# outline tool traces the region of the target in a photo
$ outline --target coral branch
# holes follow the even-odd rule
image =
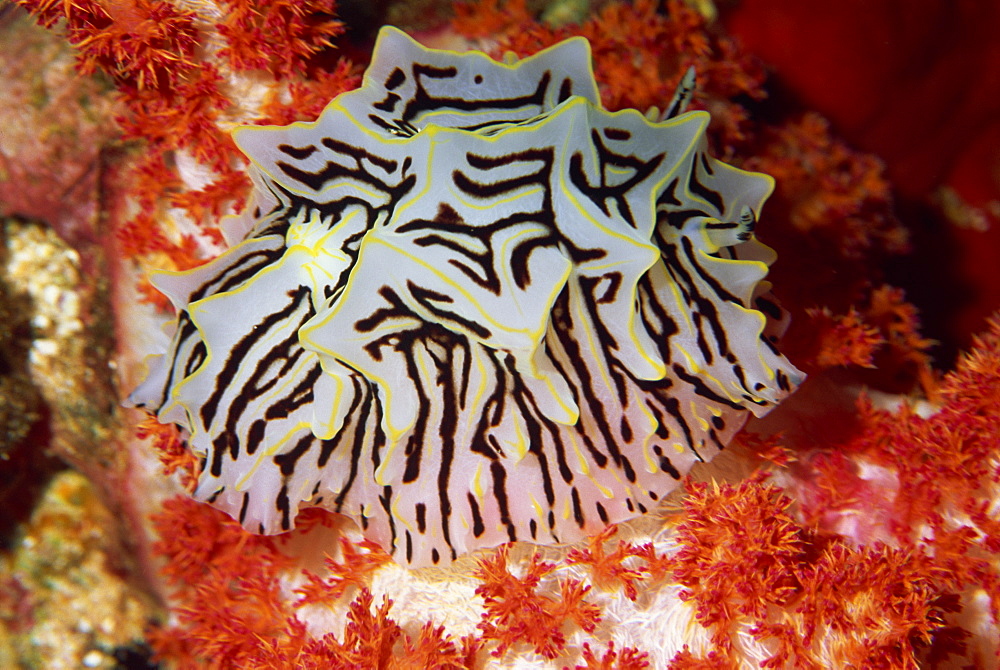
[[[475,591],[485,599],[485,613],[478,627],[486,640],[496,640],[499,644],[492,654],[501,658],[515,643],[524,642],[530,644],[536,652],[552,660],[565,650],[566,639],[563,629],[564,624],[572,622],[586,631],[593,631],[600,618],[600,609],[583,598],[591,588],[571,579],[560,581],[559,595],[554,597],[541,594],[538,590],[541,580],[555,569],[554,564],[542,562],[535,553],[529,560],[524,577],[517,578],[507,570],[507,545],[492,553],[490,557],[479,561],[474,575],[484,582]]]

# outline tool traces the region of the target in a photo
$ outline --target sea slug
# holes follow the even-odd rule
[[[447,563],[466,551],[510,541],[569,542],[651,509],[696,462],[713,458],[751,414],[764,415],[803,377],[774,347],[783,313],[769,297],[765,275],[775,255],[752,235],[773,180],[720,163],[706,154],[707,112],[679,113],[688,93],[684,88],[658,121],[633,110],[608,112],[600,104],[586,39],[575,37],[522,61],[495,62],[483,54],[428,50],[395,28],[382,29],[362,86],[333,100],[315,123],[237,129],[234,140],[252,162],[253,198],[243,214],[224,221],[229,250],[194,271],[156,273],[154,283],[178,309],[173,341],[129,400],[183,429],[190,449],[204,460],[194,497],[225,511],[254,533],[278,533],[292,528],[300,508],[317,506],[348,515],[401,563],[413,566]]]

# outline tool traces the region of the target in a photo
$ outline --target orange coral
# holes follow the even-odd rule
[[[898,375],[917,379],[926,396],[933,401],[936,397],[937,381],[931,366],[931,358],[928,352],[934,342],[920,335],[920,323],[916,308],[905,300],[905,294],[901,289],[884,285],[872,291],[868,307],[865,311],[865,319],[879,329],[889,346],[880,351],[875,360],[876,367],[893,371]]]
[[[151,518],[160,538],[153,548],[154,552],[168,560],[162,571],[169,583],[197,585],[204,577],[220,573],[235,577],[242,575],[250,563],[275,571],[289,562],[276,549],[271,538],[247,534],[239,525],[223,513],[209,509],[184,495],[166,500],[162,511]]]
[[[304,645],[298,655],[292,658],[279,659],[284,663],[266,667],[283,668],[293,667],[313,670],[357,670],[361,668],[371,668],[375,670],[407,670],[419,668],[430,670],[457,670],[474,667],[479,644],[469,636],[461,639],[458,645],[444,633],[444,629],[429,623],[423,626],[415,640],[405,633],[397,623],[387,616],[393,602],[387,599],[373,612],[371,608],[374,600],[368,589],[362,589],[357,599],[350,604],[342,644],[332,634]]]
[[[815,516],[822,510],[850,509],[871,504],[870,493],[852,465],[860,460],[883,467],[899,481],[881,504],[889,514],[891,538],[902,546],[921,551],[934,557],[934,567],[944,571],[938,577],[957,591],[977,585],[991,596],[994,621],[1000,621],[1000,571],[989,559],[1000,547],[1000,523],[992,506],[1000,476],[996,463],[1000,426],[1000,320],[994,319],[987,334],[977,339],[974,350],[960,361],[955,371],[945,376],[940,389],[941,407],[925,418],[905,403],[895,412],[875,408],[865,396],[859,401],[859,416],[864,429],[852,440],[839,446],[839,455],[822,453],[808,460],[812,472],[831,483],[818,498],[809,500],[805,511]]]
[[[317,664],[312,667],[340,667],[344,668],[368,666],[378,668],[388,667],[393,648],[404,633],[397,623],[387,616],[392,602],[385,598],[376,611],[372,612],[373,595],[365,589],[349,607],[348,623],[345,629],[343,643],[338,643],[328,635],[323,641],[327,647],[325,660],[331,665]]]
[[[894,253],[907,250],[907,231],[892,214],[890,186],[884,175],[884,165],[873,156],[853,151],[833,136],[827,121],[816,113],[808,113],[770,132],[765,143],[744,165],[749,169],[759,170],[774,176],[779,187],[768,206],[771,211],[777,206],[782,209],[794,229],[813,236],[814,243],[823,244],[825,253],[842,255],[846,258],[859,258],[872,249],[882,249]]]
[[[770,173],[776,180],[776,189],[765,207],[769,233],[765,242],[776,249],[780,261],[772,267],[771,278],[794,317],[783,347],[793,359],[816,369],[845,364],[882,366],[880,355],[890,347],[877,347],[873,328],[880,324],[868,316],[865,305],[873,303],[872,288],[883,280],[879,273],[885,258],[909,250],[908,231],[894,215],[890,186],[884,174],[884,166],[876,157],[855,151],[834,136],[827,121],[813,112],[782,120],[776,127],[758,126],[743,160],[735,158],[740,167]],[[830,323],[826,316],[799,314],[819,305],[841,323]],[[817,320],[828,340],[820,344],[812,321]],[[892,380],[897,371],[889,368],[878,375],[880,380]],[[887,333],[880,331],[880,336],[888,340]]]
[[[65,21],[68,41],[79,49],[78,64],[81,72],[88,74],[101,70],[112,76],[123,90],[135,92],[152,88],[170,89],[196,68],[193,55],[198,40],[194,14],[161,0],[129,0],[111,3],[102,3],[95,0],[18,0],[18,4],[32,12],[43,26],[52,27],[61,20]]]
[[[221,237],[216,238],[213,233],[219,229],[215,226],[227,206],[242,208],[245,196],[249,188],[249,181],[243,172],[232,171],[224,173],[216,179],[200,189],[179,191],[168,196],[171,206],[185,210],[191,220],[203,227],[203,231],[217,243],[222,243]]]
[[[222,112],[232,104],[221,91],[222,75],[208,63],[200,68],[197,76],[174,87],[168,96],[156,91],[145,91],[123,96],[128,111],[118,119],[125,139],[135,138],[146,141],[152,154],[183,148],[189,151],[194,158],[220,172],[230,168],[238,153],[228,134],[220,130],[216,123]]]
[[[599,587],[605,589],[613,588],[620,584],[624,590],[626,597],[633,601],[637,598],[636,581],[643,579],[643,570],[638,567],[626,567],[622,562],[630,558],[643,555],[643,551],[630,544],[620,540],[615,550],[609,554],[605,552],[604,543],[617,533],[617,526],[611,525],[598,534],[588,539],[588,549],[571,549],[564,560],[568,564],[584,564],[590,566],[593,581]]]
[[[946,376],[940,390],[942,399],[952,420],[965,420],[972,424],[970,428],[977,432],[982,429],[981,438],[977,441],[989,443],[989,436],[994,435],[1000,425],[1000,313],[996,313],[988,322],[986,332],[976,337],[971,351],[959,360],[955,370]],[[1000,473],[994,471],[990,480],[997,483]]]
[[[286,97],[277,91],[270,91],[266,97],[258,124],[287,125],[296,121],[314,121],[326,106],[337,96],[360,85],[361,75],[356,65],[342,58],[331,72],[316,72],[315,79],[308,81],[293,81],[289,83]]]
[[[302,73],[310,58],[322,50],[333,46],[332,40],[344,31],[343,23],[333,18],[336,12],[336,0],[222,0],[224,15],[216,27],[227,43],[220,51],[220,56],[227,60],[234,70],[267,70],[278,78]]]
[[[357,547],[345,537],[339,539],[343,562],[338,562],[328,556],[325,559],[325,566],[330,576],[325,579],[307,570],[302,571],[307,580],[307,584],[294,590],[300,597],[296,602],[297,607],[313,603],[327,603],[332,605],[352,586],[363,588],[374,571],[392,560],[377,544],[368,540],[361,541]]]
[[[666,558],[672,575],[684,588],[680,596],[693,604],[697,621],[709,628],[718,654],[700,660],[685,650],[674,659],[673,668],[726,668],[736,661],[735,631],[748,626],[751,635],[773,652],[761,667],[825,668],[830,667],[917,668],[918,650],[933,643],[939,655],[964,652],[961,637],[946,621],[946,613],[955,610],[956,597],[940,566],[918,552],[879,545],[852,549],[838,539],[816,535],[803,528],[787,513],[792,501],[757,476],[737,486],[688,483],[690,495],[684,502],[684,513],[676,526],[679,549]]]
[[[277,576],[280,569],[289,565],[288,559],[276,551],[270,538],[248,535],[231,519],[186,497],[178,497],[165,502],[162,512],[151,518],[161,538],[154,544],[153,551],[168,560],[162,571],[168,583],[185,586],[178,593],[181,601],[173,608],[177,619],[176,625],[150,630],[149,641],[159,658],[172,660],[185,668],[212,667],[220,668],[245,667],[257,655],[259,640],[284,638],[287,619],[279,593]]]
[[[758,619],[765,618],[771,606],[786,604],[794,594],[796,583],[788,568],[794,565],[803,550],[802,530],[787,512],[792,501],[770,486],[762,485],[757,477],[736,486],[688,482],[689,497],[684,500],[685,516],[676,528],[679,550],[668,561],[673,577],[685,587],[681,597],[694,603],[697,620],[706,627],[714,627],[713,639],[724,649],[730,646],[730,627],[736,614]]]
[[[776,643],[778,650],[766,667],[779,667],[790,660],[795,668],[851,667],[917,668],[917,651],[932,641],[932,637],[945,629],[942,607],[947,607],[953,596],[941,590],[923,558],[911,553],[882,546],[864,547],[854,550],[839,542],[831,542],[822,549],[818,559],[805,564],[796,571],[801,587],[795,618],[776,623],[760,622],[751,631],[756,637]]]
[[[936,343],[920,335],[920,321],[915,307],[906,300],[903,290],[887,285],[868,290],[868,295],[860,307],[851,306],[843,313],[837,313],[828,307],[806,309],[804,319],[797,319],[782,347],[804,369],[811,374],[838,367],[865,368],[863,375],[857,368],[854,375],[859,381],[886,391],[904,393],[920,391],[932,401],[936,398],[938,379],[931,365],[930,349]]]
[[[514,30],[532,21],[532,16],[528,10],[526,0],[480,0],[472,2],[456,2],[454,6],[455,15],[452,23],[453,29],[471,39],[494,37]]]
[[[238,524],[220,512],[184,497],[170,499],[152,520],[160,536],[153,550],[167,561],[162,571],[168,582],[177,587],[174,626],[152,628],[147,637],[158,658],[184,668],[252,668],[283,670],[290,667],[353,670],[361,667],[394,670],[409,668],[472,668],[482,644],[469,636],[455,641],[442,628],[427,621],[414,639],[388,616],[392,603],[387,599],[373,612],[373,598],[366,586],[367,577],[389,557],[364,543],[360,552],[344,539],[344,562],[326,561],[334,573],[328,580],[306,572],[308,583],[297,591],[304,596],[293,604],[281,592],[279,577],[294,574],[294,561],[279,550],[274,539],[248,534]],[[340,642],[332,633],[315,639],[295,613],[299,607],[340,597],[348,585],[359,586],[359,596],[348,605],[347,623]],[[313,518],[313,523],[324,523],[323,518]]]
[[[606,653],[600,659],[595,655],[588,643],[584,643],[582,650],[586,666],[576,665],[574,670],[643,670],[649,667],[648,656],[645,652],[640,652],[632,647],[625,647],[615,652],[614,642],[610,642]]]
[[[176,426],[169,424],[162,424],[154,416],[147,416],[136,426],[136,436],[140,439],[151,438],[152,447],[156,452],[163,466],[163,474],[168,476],[179,470],[181,474],[181,484],[189,491],[194,489],[200,467],[198,459],[191,453],[182,439]]]
[[[847,314],[835,315],[827,308],[817,309],[806,310],[812,326],[818,333],[815,342],[818,352],[815,357],[815,365],[820,368],[854,365],[870,368],[874,367],[873,360],[876,350],[886,342],[877,328],[864,322],[861,315],[852,307]]]
[[[795,452],[784,445],[780,435],[763,435],[747,431],[737,434],[736,442],[745,446],[758,458],[780,468],[786,468],[798,461],[798,457]]]
[[[762,97],[763,70],[755,61],[738,52],[731,42],[706,30],[705,18],[680,0],[669,0],[662,11],[657,0],[638,0],[634,3],[612,2],[606,4],[591,18],[579,25],[553,28],[528,20],[523,2],[508,2],[503,5],[494,0],[486,3],[463,3],[456,6],[455,30],[471,39],[489,35],[498,41],[495,56],[509,50],[522,58],[576,34],[586,37],[591,45],[595,76],[599,84],[603,103],[609,109],[662,107],[669,102],[683,74],[690,65],[695,67],[699,81],[693,108],[710,108],[713,113],[712,132],[723,158],[730,159],[731,145],[745,140],[748,116],[743,108],[730,100],[738,96]]]
[[[727,654],[716,651],[711,651],[704,657],[695,656],[690,650],[687,644],[672,658],[668,670],[739,670],[740,665]]]
[[[474,575],[484,582],[475,591],[485,599],[485,612],[478,626],[485,639],[498,641],[498,646],[491,654],[501,658],[515,643],[526,642],[546,658],[553,659],[565,650],[566,639],[561,627],[570,620],[584,630],[592,633],[600,619],[600,609],[583,599],[590,588],[573,579],[560,580],[558,599],[537,592],[540,581],[554,570],[555,564],[542,562],[536,553],[532,555],[521,578],[516,577],[507,570],[507,545],[503,545],[488,558],[479,560]]]
[[[444,627],[436,627],[428,622],[421,628],[418,639],[414,642],[408,637],[404,639],[402,659],[396,666],[400,668],[426,668],[430,670],[455,670],[459,668],[475,668],[475,660],[482,643],[471,635],[462,637],[460,647],[456,647],[453,641],[444,634]]]

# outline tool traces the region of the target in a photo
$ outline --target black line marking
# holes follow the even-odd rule
[[[485,529],[478,502],[473,494],[470,491],[467,495],[467,499],[469,503],[469,508],[472,515],[473,523],[473,535],[477,538],[481,537],[485,531]]]
[[[300,438],[296,443],[292,450],[284,454],[275,455],[273,458],[274,463],[279,466],[282,476],[289,477],[294,473],[297,462],[314,444],[315,439],[311,432],[307,432],[307,434]]]
[[[417,503],[415,506],[415,513],[418,530],[421,534],[426,533],[426,505],[423,503]]]
[[[287,483],[282,485],[275,502],[276,508],[281,514],[281,530],[286,531],[291,529],[290,506],[290,502],[287,491]]]
[[[401,68],[398,67],[393,69],[389,76],[384,83],[384,87],[389,91],[396,89],[406,81],[406,75]]]
[[[506,471],[499,461],[493,461],[490,465],[490,469],[493,482],[493,492],[499,508],[500,514],[500,521],[506,528],[508,536],[508,540],[512,542],[517,540],[517,536],[516,529],[511,519],[508,503],[508,498],[506,488]]]
[[[302,147],[297,147],[286,144],[278,144],[277,149],[297,160],[303,160],[307,158],[317,151],[318,149],[313,145]]]
[[[585,520],[582,509],[579,493],[575,486],[571,488],[571,498],[573,510],[573,517],[579,527],[583,528],[585,524]]]

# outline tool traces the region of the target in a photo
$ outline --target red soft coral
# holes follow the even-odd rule
[[[152,446],[163,465],[163,474],[167,476],[171,475],[175,472],[181,471],[181,482],[187,491],[192,491],[196,483],[200,467],[198,459],[193,455],[184,442],[176,426],[172,424],[162,424],[154,416],[148,416],[136,426],[136,436],[140,439],[151,439]]]
[[[493,52],[496,56],[508,50],[522,58],[574,35],[586,37],[591,45],[595,78],[599,85],[603,104],[609,109],[635,108],[644,111],[653,106],[663,107],[669,102],[682,76],[689,66],[696,68],[698,83],[693,108],[709,108],[713,114],[712,136],[724,158],[731,154],[731,144],[744,141],[747,122],[746,110],[731,100],[737,96],[762,97],[763,70],[755,61],[740,53],[729,40],[707,30],[705,18],[684,2],[669,0],[661,12],[661,3],[654,0],[638,0],[633,3],[609,2],[593,16],[579,25],[554,28],[530,20],[522,3],[510,2],[503,6],[495,2],[459,5],[453,28],[471,39],[486,35],[482,26],[490,26],[489,35],[498,43]]]
[[[94,0],[17,0],[19,4],[31,12],[43,26],[50,27],[64,20],[69,42],[79,49],[78,64],[81,72],[88,74],[101,70],[112,76],[123,90],[133,92],[155,88],[169,90],[195,70],[194,53],[198,40],[194,13],[160,0],[124,0],[105,4]]]
[[[670,573],[683,587],[681,597],[693,604],[698,622],[710,629],[717,656],[701,659],[683,653],[674,658],[673,668],[727,667],[741,656],[738,631],[745,629],[772,654],[761,666],[818,669],[828,667],[916,668],[920,649],[934,643],[937,654],[962,653],[961,637],[946,621],[946,613],[955,609],[956,595],[942,565],[919,552],[880,545],[852,548],[836,537],[818,535],[805,528],[788,513],[792,501],[756,476],[738,485],[688,484],[690,493],[676,527],[679,548],[665,558]]]
[[[371,576],[377,569],[391,561],[391,557],[376,544],[368,540],[364,540],[357,545],[342,536],[339,540],[342,561],[338,562],[329,556],[325,557],[325,566],[329,576],[324,578],[307,570],[303,571],[308,583],[294,590],[300,597],[296,602],[297,607],[313,603],[324,603],[332,605],[352,587],[364,587]]]
[[[372,571],[387,562],[388,556],[365,542],[360,551],[345,539],[343,562],[328,560],[329,578],[305,572],[306,584],[297,591],[303,596],[295,603],[285,596],[280,580],[297,574],[296,561],[280,551],[276,539],[249,534],[224,514],[183,496],[166,501],[162,512],[152,518],[161,538],[152,549],[167,561],[162,571],[169,584],[175,586],[174,625],[152,628],[147,637],[158,658],[184,668],[253,668],[281,670],[292,667],[331,670],[430,668],[449,669],[473,668],[481,644],[470,636],[454,641],[441,627],[426,621],[415,638],[409,635],[388,614],[392,604],[387,598],[373,611],[373,597],[367,587]],[[314,638],[296,612],[313,603],[330,603],[352,585],[358,587],[358,595],[348,606],[347,623],[340,641],[332,634]],[[315,517],[303,527],[326,523],[325,517]],[[298,528],[293,535],[306,532]]]
[[[343,33],[344,25],[334,18],[336,11],[336,0],[222,0],[224,15],[216,27],[226,42],[219,55],[227,60],[234,70],[266,70],[276,77],[285,77],[303,73],[310,59],[322,50],[333,46],[333,39]]]
[[[819,334],[814,340],[818,351],[809,361],[819,369],[853,365],[869,368],[874,368],[873,360],[875,353],[885,342],[877,328],[864,322],[862,315],[852,307],[847,314],[834,315],[828,308],[817,309],[808,309],[806,313],[811,322],[810,326]]]
[[[853,150],[834,136],[827,121],[817,113],[808,113],[768,132],[755,155],[744,162],[747,168],[765,172],[775,177],[778,187],[768,207],[772,214],[776,208],[799,233],[808,233],[813,244],[822,245],[826,254],[857,260],[873,249],[897,253],[907,250],[907,231],[892,214],[890,185],[884,174],[884,166],[877,158]]]
[[[475,591],[484,598],[485,613],[478,627],[485,639],[499,642],[492,655],[500,657],[516,643],[525,642],[533,646],[536,652],[552,660],[565,650],[566,639],[562,629],[564,624],[571,621],[588,632],[593,631],[600,618],[600,609],[583,598],[590,588],[573,579],[561,580],[558,597],[543,595],[538,589],[541,579],[553,571],[556,565],[540,561],[537,554],[533,554],[525,567],[525,575],[519,579],[507,570],[507,545],[495,551],[489,558],[479,560],[475,576],[484,582]]]
[[[571,549],[564,560],[568,564],[584,564],[590,567],[592,579],[597,586],[603,589],[611,589],[621,585],[627,598],[633,601],[637,598],[637,582],[643,578],[645,572],[638,565],[628,566],[625,561],[644,554],[643,549],[621,540],[613,552],[607,553],[604,546],[606,541],[616,534],[617,527],[612,525],[589,539],[587,549]]]
[[[599,657],[594,653],[588,643],[583,643],[583,658],[586,663],[585,666],[577,665],[574,670],[643,670],[649,667],[648,655],[630,647],[625,647],[618,651],[615,650],[615,644],[611,642],[603,656]]]

